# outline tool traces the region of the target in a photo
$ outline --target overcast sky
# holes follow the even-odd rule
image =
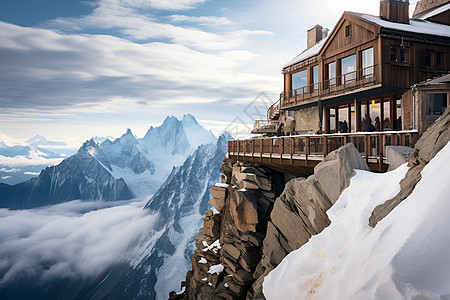
[[[16,138],[28,138],[38,133],[52,139],[82,141],[93,136],[119,136],[129,127],[138,136],[143,136],[150,125],[159,125],[168,114],[180,117],[187,113],[193,114],[201,124],[218,134],[232,122],[251,123],[258,113],[248,113],[248,105],[264,91],[264,103],[274,102],[282,89],[281,66],[306,48],[306,29],[320,24],[331,29],[345,10],[379,15],[379,0],[328,0],[318,1],[286,0],[282,1],[270,0],[100,0],[94,1],[26,0],[0,1],[0,131]],[[411,1],[412,8],[416,1]]]

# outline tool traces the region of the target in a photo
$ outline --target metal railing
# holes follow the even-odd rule
[[[280,93],[280,108],[285,108],[308,102],[317,100],[320,97],[324,97],[331,96],[368,86],[376,84],[378,76],[376,74],[378,70],[377,65],[374,65],[367,67],[332,78],[306,86],[291,90],[286,93]]]
[[[265,159],[273,163],[287,164],[294,165],[294,160],[302,160],[307,161],[313,159],[317,161],[322,159],[329,153],[337,149],[347,143],[353,143],[367,163],[376,164],[379,172],[383,169],[384,159],[386,156],[386,146],[395,145],[408,146],[413,147],[418,137],[418,133],[415,129],[410,131],[391,131],[383,132],[335,134],[311,135],[301,135],[266,138],[259,138],[244,140],[236,140],[228,142],[228,157],[243,161],[262,161]]]

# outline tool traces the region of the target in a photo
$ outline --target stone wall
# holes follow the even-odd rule
[[[296,122],[295,126],[295,130],[299,133],[307,132],[311,132],[316,133],[319,129],[319,115],[318,106],[312,106],[314,107],[305,108],[295,111],[295,117],[294,117]]]

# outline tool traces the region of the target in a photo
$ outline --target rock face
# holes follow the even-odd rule
[[[287,176],[255,163],[233,163],[225,158],[221,169],[225,176],[226,184],[217,184],[210,189],[213,198],[210,202],[218,212],[206,211],[203,228],[198,232],[196,239],[196,248],[192,262],[192,270],[187,273],[186,280],[182,285],[186,291],[181,294],[170,293],[170,299],[264,299],[262,292],[262,283],[265,275],[275,268],[287,254],[307,243],[310,237],[319,233],[331,223],[326,212],[338,198],[340,194],[349,184],[355,168],[369,170],[353,144],[348,144],[329,154],[323,162],[316,166],[314,174],[307,178],[295,178],[286,183],[280,196],[276,192],[280,184]]]
[[[447,144],[450,139],[450,107],[447,108],[443,115],[430,127],[427,130],[418,141],[410,158],[408,164],[409,169],[404,179],[400,182],[401,190],[394,198],[387,201],[383,204],[376,207],[373,211],[369,220],[369,224],[371,227],[375,227],[377,223],[385,217],[399,204],[411,194],[417,184],[421,179],[421,172],[431,159]]]

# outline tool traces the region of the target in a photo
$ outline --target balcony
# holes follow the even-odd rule
[[[353,143],[370,168],[374,171],[385,172],[388,166],[386,160],[386,146],[395,145],[414,147],[418,137],[418,133],[415,129],[411,131],[389,131],[383,132],[335,134],[311,135],[301,135],[280,137],[264,138],[257,138],[245,140],[236,140],[228,142],[228,158],[239,161],[243,161],[258,162],[280,168],[281,166],[307,169],[314,168],[327,154],[343,145],[347,143]]]
[[[307,86],[306,86],[280,94],[279,105],[280,109],[286,109],[300,105],[330,98],[331,97],[343,95],[350,92],[355,92],[358,90],[365,90],[381,83],[379,72],[379,68],[376,64],[368,67],[344,74],[338,76],[330,79]]]

